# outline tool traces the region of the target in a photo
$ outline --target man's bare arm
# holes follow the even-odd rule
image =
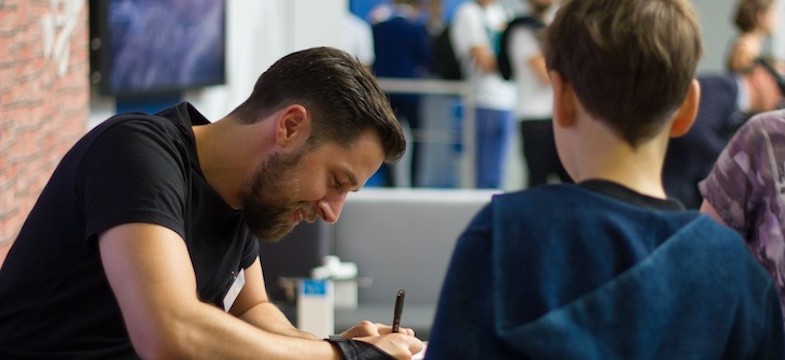
[[[246,284],[229,312],[248,323],[266,331],[283,335],[311,339],[319,339],[314,335],[297,329],[274,304],[269,301],[264,284],[264,278],[259,258],[245,270]],[[375,323],[368,321],[362,321],[356,325],[340,334],[343,338],[348,339],[391,334],[391,326],[380,323]],[[416,335],[412,329],[402,327],[399,331],[403,334],[411,336]]]
[[[138,223],[117,226],[102,234],[99,241],[100,252],[104,268],[121,310],[134,348],[142,358],[240,359],[244,358],[287,359],[339,359],[337,352],[325,341],[303,339],[266,332],[234,317],[218,308],[200,301],[197,296],[195,276],[185,243],[178,234],[160,225]]]
[[[262,269],[259,259],[257,258],[252,265],[245,269],[245,276],[246,282],[236,301],[230,310],[232,314],[252,325],[263,330],[270,332],[284,335],[309,339],[319,339],[312,334],[297,329],[275,305],[269,301],[265,287]]]

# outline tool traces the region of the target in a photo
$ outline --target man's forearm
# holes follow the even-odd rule
[[[117,226],[105,232],[99,241],[100,253],[106,274],[121,310],[134,350],[143,358],[234,359],[339,359],[339,355],[332,345],[324,341],[282,335],[263,330],[245,322],[215,306],[198,301],[195,277],[184,241],[178,234],[167,228],[155,224],[135,223]]]
[[[165,357],[176,357],[200,359],[228,359],[253,358],[276,359],[340,359],[340,355],[333,346],[325,341],[283,335],[264,330],[246,323],[226,314],[214,307],[205,304],[201,309],[182,318],[178,316],[171,318],[172,322],[168,324],[175,332],[166,332],[180,339],[165,342],[176,345],[167,350],[154,350],[153,354]]]
[[[310,339],[320,339],[312,334],[297,329],[275,305],[269,302],[264,302],[253,307],[239,316],[239,318],[252,325],[268,332],[289,336]]]

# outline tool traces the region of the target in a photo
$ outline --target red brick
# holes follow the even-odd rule
[[[26,216],[57,163],[68,148],[84,133],[89,112],[89,90],[88,77],[89,65],[87,45],[87,9],[85,5],[69,42],[69,64],[66,74],[62,77],[57,75],[57,65],[53,59],[44,58],[42,19],[53,11],[49,0],[0,0],[0,55],[0,103],[0,216],[0,247],[13,241]]]

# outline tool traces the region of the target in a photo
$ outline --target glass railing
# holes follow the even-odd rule
[[[474,188],[475,176],[475,104],[470,84],[465,81],[453,81],[427,78],[422,79],[378,78],[379,85],[389,94],[420,94],[420,129],[408,132],[409,140],[418,143],[421,161],[418,167],[418,177],[414,185],[425,187],[451,187]],[[413,185],[403,183],[403,187]]]

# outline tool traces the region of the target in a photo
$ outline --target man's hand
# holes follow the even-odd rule
[[[340,334],[341,337],[345,339],[350,339],[360,337],[377,336],[392,333],[392,327],[381,323],[375,323],[365,320]],[[415,333],[411,328],[399,328],[399,333],[414,337]]]
[[[340,334],[341,338],[349,340],[349,339],[363,342],[370,344],[383,351],[396,359],[411,359],[412,355],[422,351],[424,346],[422,342],[414,336],[414,331],[409,328],[400,327],[398,333],[393,334],[391,326],[379,323],[373,323],[369,321],[363,321]]]
[[[420,340],[413,336],[401,333],[389,334],[378,336],[374,336],[355,338],[354,340],[370,343],[396,359],[402,359],[409,360],[413,355],[418,353],[423,350],[424,345]]]

